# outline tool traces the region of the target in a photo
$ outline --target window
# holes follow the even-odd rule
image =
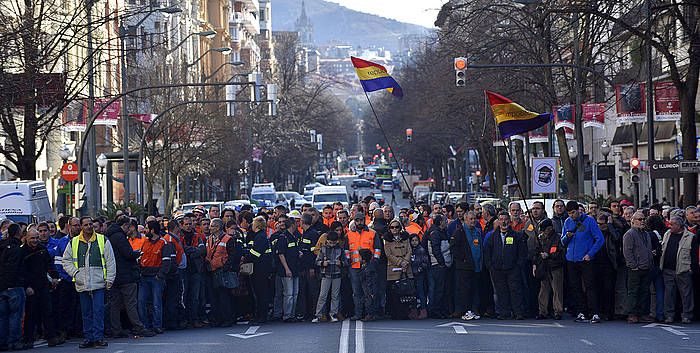
[[[266,17],[266,13],[265,9],[260,9],[260,21],[267,21]]]

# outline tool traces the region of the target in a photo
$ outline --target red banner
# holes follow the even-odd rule
[[[680,120],[681,114],[679,94],[675,85],[671,82],[656,82],[654,85],[655,118],[656,121],[673,121]]]
[[[568,105],[553,106],[553,112],[555,123],[555,131],[563,127],[574,129],[575,125],[575,106],[570,104],[566,104]]]
[[[114,126],[118,125],[119,119],[119,115],[121,108],[121,104],[120,100],[116,100],[110,104],[111,98],[96,98],[94,102],[94,110],[96,114],[103,107],[107,106],[102,112],[101,114],[97,116],[94,122],[95,126],[99,125]]]
[[[618,119],[618,124],[629,123],[642,123],[646,121],[645,84],[643,83],[632,83],[630,84],[626,84],[616,85],[616,104]]]
[[[63,111],[63,124],[62,129],[67,132],[82,132],[86,130],[86,124],[88,113],[87,104],[87,100],[77,100],[69,103],[67,107]]]
[[[146,124],[150,124],[157,115],[155,114],[130,114],[129,116],[133,118],[137,121],[139,121]]]
[[[585,128],[589,127],[600,128],[604,128],[605,122],[605,113],[606,107],[605,103],[594,103],[590,104],[582,104],[583,116],[583,127]]]
[[[545,143],[549,142],[549,137],[548,133],[549,129],[549,124],[546,124],[541,127],[537,129],[533,130],[529,132],[529,142],[532,143]]]

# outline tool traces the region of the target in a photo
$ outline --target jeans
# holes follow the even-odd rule
[[[379,314],[385,314],[386,310],[387,278],[387,260],[381,260],[377,262],[377,293],[375,306],[377,309]]]
[[[291,319],[295,317],[295,310],[298,296],[299,286],[299,277],[280,277],[281,279],[283,290],[283,320]]]
[[[596,315],[600,313],[598,301],[597,287],[595,283],[593,268],[593,264],[590,262],[581,261],[583,262],[567,262],[567,270],[569,278],[569,284],[571,287],[571,292],[574,296],[577,313],[584,313],[587,301],[588,309],[592,315]],[[586,303],[584,301],[584,290],[582,287],[582,281],[585,288]]]
[[[5,290],[0,292],[0,346],[8,345],[10,346],[19,344],[19,341],[22,334],[22,319],[24,315],[25,299],[25,293],[24,288],[17,287]]]
[[[162,329],[163,306],[162,301],[164,281],[153,276],[149,276],[147,277],[142,277],[139,284],[138,301],[138,309],[139,315],[144,325],[148,329]],[[150,301],[152,304],[152,319],[149,315],[148,307],[147,306]]]
[[[319,318],[323,317],[325,307],[327,302],[329,291],[331,294],[330,312],[329,313],[331,317],[335,317],[338,313],[340,300],[340,294],[341,278],[322,278],[321,280],[320,293],[316,307],[316,317]]]
[[[362,318],[363,311],[364,307],[363,300],[364,302],[364,295],[362,287],[360,272],[361,270],[358,268],[351,268],[349,273],[352,287],[354,308],[355,310],[355,316],[358,318]]]
[[[639,316],[648,315],[650,306],[650,292],[649,288],[650,284],[650,270],[630,270],[628,271],[627,306],[627,311],[628,315],[637,315]]]
[[[693,316],[694,305],[693,288],[692,276],[690,272],[678,274],[677,275],[675,270],[663,269],[663,276],[665,284],[665,296],[664,294],[665,304],[664,308],[666,318],[674,319],[675,315],[676,291],[680,292],[680,294],[682,305],[682,318],[687,319],[691,319]]]
[[[664,280],[662,270],[658,266],[654,266],[650,272],[650,281],[653,285],[655,301],[654,304],[655,318],[659,320],[664,319],[664,296],[665,298]]]
[[[200,321],[200,304],[202,300],[201,290],[203,279],[203,273],[190,273],[185,275],[185,279],[186,283],[185,288],[186,289],[185,298],[187,317],[188,321],[192,324]]]
[[[274,276],[274,286],[273,309],[273,319],[281,319],[283,316],[284,310],[284,301],[282,280],[282,276]]]
[[[428,310],[431,315],[442,316],[447,314],[447,306],[445,302],[445,283],[447,276],[447,272],[448,268],[436,265],[431,267],[428,276]]]
[[[34,294],[30,296],[26,296],[26,314],[24,324],[24,342],[30,344],[34,342],[35,338],[35,332],[37,327],[42,327],[43,323],[44,332],[43,336],[47,339],[54,338],[55,334],[51,301],[48,285],[42,288],[34,288]]]
[[[137,283],[130,283],[112,287],[108,293],[111,302],[110,311],[110,321],[113,334],[116,334],[122,331],[121,318],[121,314],[122,306],[126,311],[127,315],[132,326],[132,332],[139,333],[145,328],[139,316],[138,285]]]
[[[416,292],[418,303],[419,309],[427,309],[427,276],[426,272],[414,273],[414,277],[416,286]]]
[[[104,289],[78,293],[81,307],[83,324],[83,332],[85,340],[92,342],[100,341],[104,339],[104,315],[105,303],[104,299],[105,293]]]

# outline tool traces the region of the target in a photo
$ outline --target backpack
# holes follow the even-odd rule
[[[181,265],[183,254],[184,254],[184,250],[179,240],[175,240],[178,239],[174,237],[169,233],[168,232],[164,238],[168,243],[174,244],[176,252],[176,263],[177,263],[175,267],[178,267],[180,263]]]

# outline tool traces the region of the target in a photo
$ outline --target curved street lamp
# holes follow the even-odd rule
[[[230,47],[221,47],[217,48],[211,48],[204,52],[200,57],[196,59],[193,63],[189,64],[186,63],[186,67],[188,68],[193,66],[199,62],[205,55],[212,51],[222,53],[220,54],[226,55],[230,54],[232,50]]]

